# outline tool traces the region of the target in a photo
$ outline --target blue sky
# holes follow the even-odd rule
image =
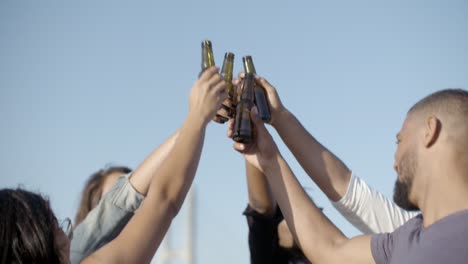
[[[204,39],[212,40],[217,65],[221,65],[224,52],[235,52],[235,71],[239,72],[242,55],[252,55],[258,72],[276,86],[283,102],[315,137],[336,154],[361,177],[387,195],[391,196],[396,175],[392,168],[395,137],[410,106],[425,95],[437,90],[450,87],[468,88],[468,4],[464,1],[225,1],[202,0],[198,1],[15,1],[5,0],[0,2],[0,156],[4,172],[0,179],[0,187],[13,187],[19,185],[48,194],[58,217],[73,216],[78,204],[79,194],[86,178],[93,172],[109,163],[127,165],[135,168],[144,157],[180,126],[187,112],[189,91],[200,70],[200,42]],[[246,185],[242,157],[232,149],[232,141],[225,137],[226,125],[211,123],[208,129],[203,154],[194,185],[196,192],[196,259],[198,263],[248,263],[247,222],[241,214],[247,203]],[[324,207],[327,215],[350,237],[359,233],[337,214],[320,191],[308,178],[274,131],[270,128],[289,163],[318,205]]]

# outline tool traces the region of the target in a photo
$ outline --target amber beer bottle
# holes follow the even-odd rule
[[[226,88],[229,98],[229,105],[227,105],[223,104],[222,107],[226,110],[229,117],[233,118],[234,116],[234,111],[233,107],[235,107],[237,98],[235,92],[234,87],[232,82],[233,76],[234,58],[234,54],[230,52],[226,52],[225,55],[223,64],[221,72],[221,76],[222,76],[226,83]]]
[[[209,40],[204,40],[202,43],[202,50],[201,67],[201,71],[199,75],[199,76],[207,69],[213,66],[215,66],[213,51],[211,41]]]
[[[254,95],[255,103],[257,107],[259,116],[263,121],[268,122],[271,120],[271,116],[267,100],[266,93],[263,87],[257,84],[256,83],[254,90]],[[251,56],[244,56],[243,58],[244,70],[246,74],[249,73],[256,74],[256,71],[254,66],[253,61]]]
[[[203,41],[202,42],[202,50],[201,67],[201,71],[199,75],[199,78],[205,70],[215,65],[213,52],[212,45],[210,40],[205,40]],[[225,123],[229,119],[221,115],[217,114],[216,115],[216,116],[213,120],[218,123]]]
[[[236,114],[234,124],[233,135],[232,137],[234,141],[247,144],[251,143],[253,138],[252,123],[250,115],[251,108],[254,106],[254,95],[255,79],[253,73],[247,73],[244,78],[241,87],[242,91],[240,100],[237,105],[236,110]]]

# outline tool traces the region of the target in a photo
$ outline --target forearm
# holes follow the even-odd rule
[[[277,158],[264,170],[266,174],[274,195],[283,213],[285,219],[295,239],[304,252],[304,253],[312,263],[331,263],[330,258],[337,247],[347,239],[323,214],[312,202],[303,189],[287,164],[278,152]]]
[[[151,182],[152,177],[155,171],[157,171],[166,159],[173,148],[174,144],[177,139],[180,130],[178,130],[172,135],[156,149],[146,158],[143,162],[132,174],[129,180],[133,187],[142,195],[146,196]]]
[[[270,216],[274,214],[276,209],[276,202],[274,199],[269,186],[266,178],[261,171],[246,161],[246,170],[247,180],[249,199],[249,203],[250,207],[258,213],[266,216]]]
[[[350,180],[351,172],[344,163],[315,139],[301,124],[291,112],[284,111],[274,126],[282,139],[306,172],[311,178],[327,196],[331,201],[337,201],[345,194]]]
[[[205,121],[199,121],[197,116],[189,115],[181,128],[177,139],[170,154],[156,172],[153,176],[150,187],[150,192],[159,196],[163,199],[166,199],[174,204],[175,214],[179,210],[186,195],[191,185],[198,166],[202,150],[205,135],[206,125]]]

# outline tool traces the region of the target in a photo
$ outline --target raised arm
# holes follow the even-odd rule
[[[179,130],[178,130],[173,134],[164,142],[149,155],[143,162],[132,174],[129,179],[130,182],[137,192],[145,196],[147,195],[148,191],[152,178],[152,172],[157,171],[166,159],[173,148],[179,134]]]
[[[276,207],[276,202],[273,197],[266,178],[261,171],[251,164],[246,161],[246,171],[247,183],[249,199],[249,207],[258,213],[267,217],[271,216],[275,213]]]
[[[195,83],[191,91],[189,112],[184,123],[180,128],[178,137],[165,162],[153,170],[136,170],[150,173],[152,178],[147,197],[140,208],[122,231],[118,237],[86,259],[83,263],[149,263],[165,234],[172,220],[180,209],[193,180],[198,164],[202,149],[207,124],[215,114],[221,103],[227,96],[225,89],[225,83],[217,72],[217,68],[213,67],[203,73],[199,80]],[[146,167],[149,159],[146,159],[141,166]]]
[[[303,168],[309,176],[333,203],[340,213],[345,217],[356,227],[366,234],[373,233],[391,232],[417,214],[408,212],[399,207],[391,200],[369,186],[362,180],[354,176],[345,164],[336,156],[319,142],[304,128],[300,122],[282,103],[275,88],[264,78],[258,77],[256,81],[266,89],[272,114],[271,124],[275,129]]]
[[[279,246],[278,231],[278,225],[280,218],[276,209],[276,201],[274,200],[266,178],[261,171],[246,161],[247,184],[249,196],[249,204],[244,213],[247,219],[247,223],[249,228],[248,240],[250,255],[250,264],[282,264],[289,263],[287,251]]]
[[[313,263],[374,263],[371,252],[369,236],[363,236],[351,239],[346,238],[323,214],[313,203],[308,196],[279,152],[272,138],[256,114],[256,109],[254,108],[252,116],[257,131],[256,142],[253,146],[248,146],[237,143],[234,146],[237,150],[243,152],[246,159],[253,165],[258,168],[266,175],[275,197],[282,211],[286,221],[296,241],[302,249],[307,258]]]
[[[336,201],[345,195],[350,180],[351,172],[343,162],[319,142],[308,132],[291,112],[287,110],[280,100],[276,90],[267,80],[261,77],[257,77],[257,82],[263,86],[267,92],[272,114],[271,125],[275,128],[282,139],[303,168],[311,178],[327,196],[331,201]]]

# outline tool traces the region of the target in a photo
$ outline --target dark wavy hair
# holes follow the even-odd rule
[[[57,220],[53,212],[50,207],[48,199],[38,194],[19,188],[15,189],[0,189],[0,263],[13,263],[17,264],[28,263],[50,263],[54,264],[63,263],[55,246],[55,233],[59,225]]]
[[[91,175],[88,179],[82,192],[80,204],[76,215],[74,225],[77,226],[81,223],[90,211],[95,207],[96,207],[102,197],[102,189],[105,179],[110,175],[114,173],[118,173],[127,174],[133,171],[129,168],[124,166],[112,166],[107,168],[99,170]]]

